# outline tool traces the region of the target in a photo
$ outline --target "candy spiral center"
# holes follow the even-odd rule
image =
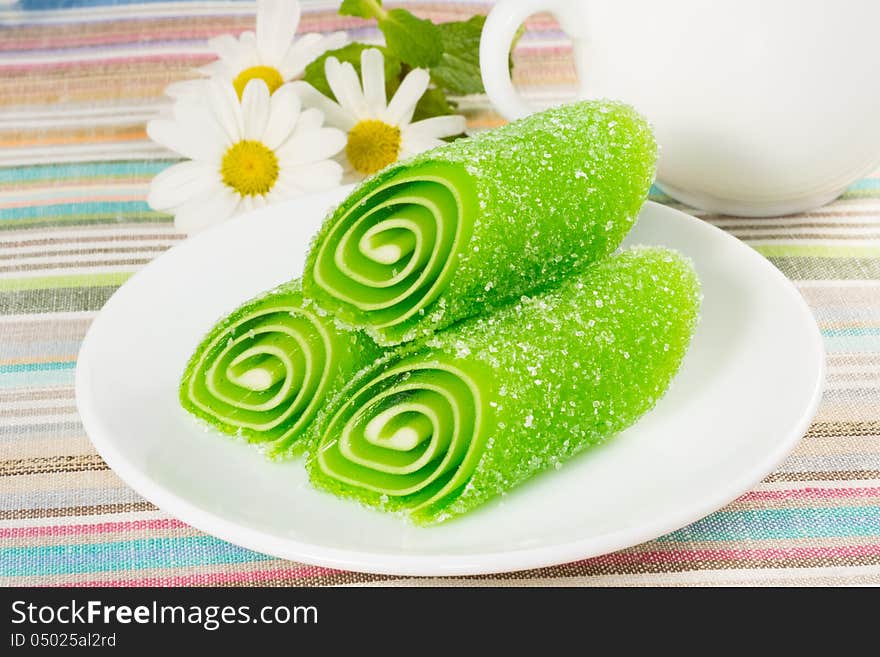
[[[203,351],[189,374],[182,392],[192,404],[206,415],[254,441],[274,443],[274,447],[280,450],[298,436],[305,423],[310,422],[318,410],[334,358],[332,338],[316,317],[293,302],[282,297],[269,306],[245,315],[216,335]]]
[[[459,254],[472,234],[476,203],[473,182],[462,166],[454,164],[431,162],[425,165],[400,171],[365,197],[353,202],[334,219],[326,237],[319,244],[312,271],[316,283],[338,301],[353,306],[366,316],[365,322],[374,329],[398,326],[424,312],[445,288],[457,264]]]
[[[396,504],[413,511],[429,506],[454,494],[466,484],[474,470],[485,442],[487,412],[485,394],[478,380],[458,363],[442,357],[437,359],[405,359],[393,367],[360,385],[333,417],[324,431],[317,455],[318,465],[325,474],[341,482],[396,499]]]

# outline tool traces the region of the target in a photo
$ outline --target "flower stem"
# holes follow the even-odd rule
[[[387,18],[388,12],[382,8],[381,4],[376,0],[363,0],[363,6],[369,10],[373,17],[379,20],[383,20]]]

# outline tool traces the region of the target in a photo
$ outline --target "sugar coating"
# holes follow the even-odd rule
[[[423,338],[462,319],[486,312],[534,290],[560,282],[565,276],[613,252],[630,229],[654,180],[657,147],[650,127],[630,106],[610,101],[588,101],[555,108],[467,139],[459,140],[389,168],[363,183],[326,221],[311,247],[303,280],[304,292],[348,324],[364,327],[379,344],[388,345]],[[334,249],[321,249],[345,218],[354,213],[363,214],[390,197],[420,193],[413,183],[400,184],[401,177],[417,174],[418,179],[437,178],[464,197],[474,194],[474,201],[462,216],[443,214],[435,220],[444,224],[462,223],[462,242],[442,254],[443,268],[429,276],[426,285],[400,305],[401,311],[417,306],[417,312],[405,322],[382,328],[375,311],[360,308],[315,281],[315,265],[330,267]],[[443,278],[438,294],[423,299],[431,282]],[[433,188],[425,188],[428,195],[439,193]]]
[[[614,436],[652,408],[666,391],[682,361],[699,318],[700,284],[689,260],[667,249],[639,247],[605,259],[567,279],[559,286],[519,300],[490,315],[473,318],[435,335],[425,343],[386,354],[382,361],[358,374],[326,407],[311,429],[316,446],[306,462],[313,483],[336,494],[390,511],[410,510],[418,506],[412,518],[420,524],[433,524],[467,512],[547,469],[558,469],[567,459]],[[357,390],[401,363],[413,364],[452,363],[480,384],[478,404],[484,420],[470,438],[479,448],[472,466],[464,459],[458,470],[468,468],[460,486],[424,507],[425,496],[392,498],[339,480],[322,470],[315,455],[334,437],[325,434],[330,419]]]
[[[300,280],[294,280],[249,300],[217,323],[201,342],[188,362],[181,380],[179,396],[182,407],[203,422],[226,434],[255,443],[268,457],[290,456],[323,401],[344,385],[356,371],[380,357],[383,350],[361,331],[346,330],[337,326],[332,318],[314,312],[313,304],[302,296]],[[275,381],[265,389],[260,385],[247,386],[227,376],[234,359],[242,354],[246,357],[238,371],[252,375],[255,370],[265,378],[268,372],[277,372]],[[287,393],[280,391],[289,382]]]

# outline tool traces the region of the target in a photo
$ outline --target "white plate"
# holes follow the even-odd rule
[[[76,374],[76,397],[84,425],[99,453],[123,480],[163,510],[204,531],[247,548],[306,563],[367,572],[418,575],[480,574],[546,566],[614,551],[661,535],[698,519],[736,498],[766,476],[802,436],[818,404],[824,377],[824,357],[820,334],[806,305],[792,284],[759,254],[718,229],[678,211],[648,202],[627,242],[670,246],[694,259],[705,295],[701,322],[686,360],[670,391],[655,410],[617,438],[532,481],[499,500],[449,524],[427,529],[309,488],[301,462],[269,463],[248,446],[198,428],[177,404],[178,381],[189,355],[215,321],[247,298],[301,273],[307,245],[326,211],[346,194],[342,190],[265,209],[218,227],[176,246],[139,272],[113,295],[92,325],[81,347]]]

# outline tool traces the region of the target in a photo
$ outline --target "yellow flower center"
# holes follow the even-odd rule
[[[400,129],[378,120],[369,119],[360,121],[349,131],[346,149],[346,156],[356,171],[365,175],[372,174],[397,160],[401,145],[401,134]]]
[[[260,79],[265,82],[269,90],[270,94],[280,87],[284,82],[283,78],[279,71],[274,67],[258,65],[246,69],[240,72],[233,82],[233,85],[238,95],[241,100],[245,88],[250,81],[254,79]]]
[[[236,191],[242,196],[266,194],[272,189],[279,175],[278,159],[274,152],[259,141],[243,140],[230,147],[223,156],[221,167],[221,174],[223,182]]]

